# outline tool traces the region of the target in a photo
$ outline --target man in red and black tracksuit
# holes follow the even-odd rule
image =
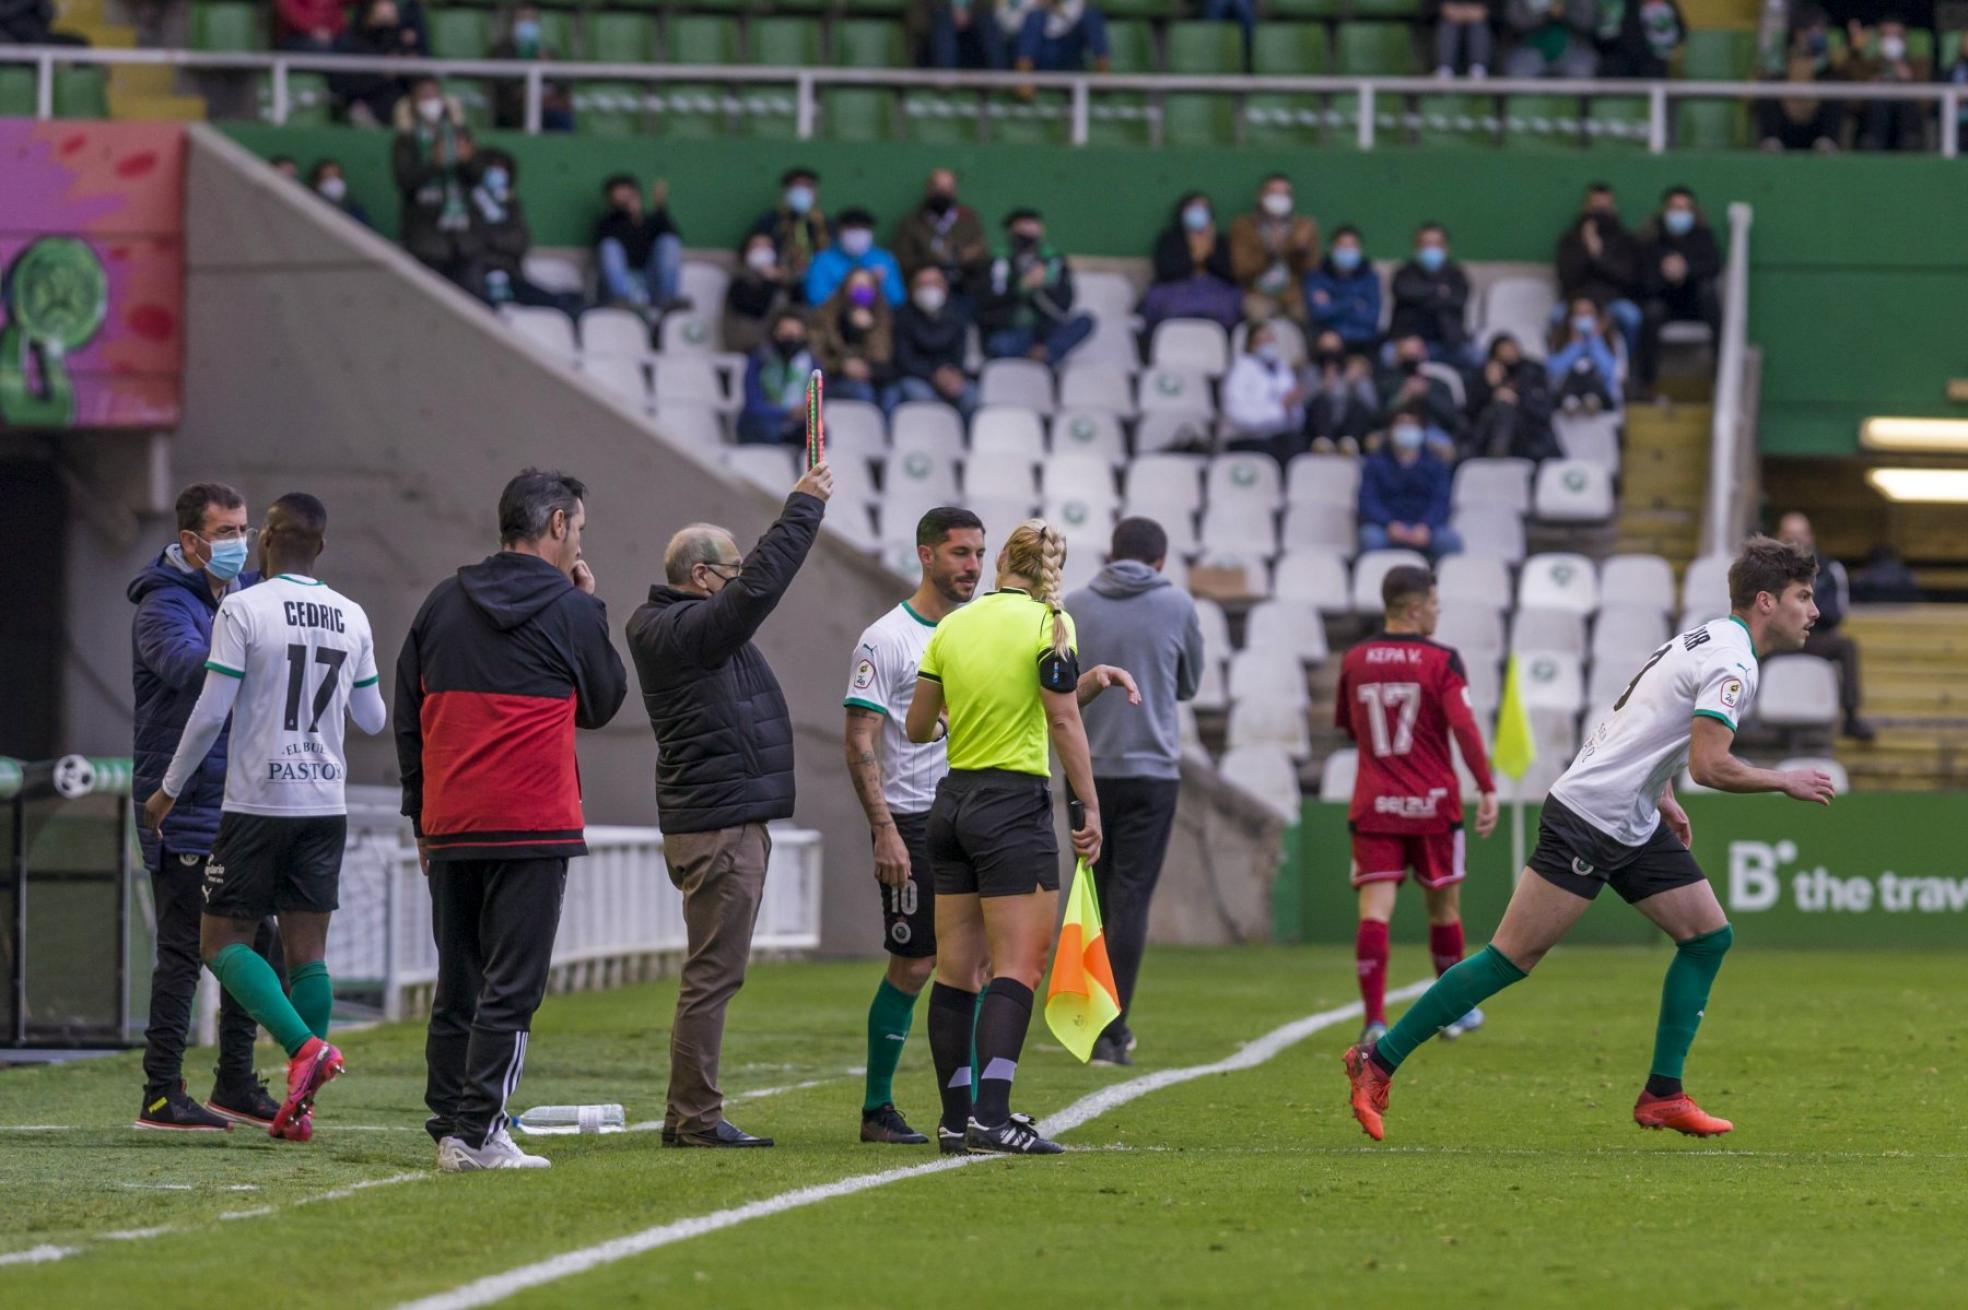
[[[530,1020],[544,995],[569,858],[586,853],[574,729],[600,729],[614,716],[626,695],[626,671],[610,642],[606,612],[581,554],[585,487],[563,474],[528,470],[509,482],[499,504],[502,550],[437,585],[417,615],[398,661],[395,715],[405,814],[412,817],[429,880],[439,964],[426,1045],[428,1124],[445,1171],[544,1166],[546,1161],[517,1151],[506,1131],[507,1105],[521,1075]]]

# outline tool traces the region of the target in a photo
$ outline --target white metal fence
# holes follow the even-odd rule
[[[1743,531],[1744,498],[1740,494],[1743,443],[1755,439],[1745,419],[1754,400],[1746,391],[1749,368],[1747,325],[1749,289],[1749,244],[1753,213],[1749,204],[1735,201],[1728,206],[1729,243],[1722,295],[1723,319],[1717,343],[1717,373],[1711,429],[1711,472],[1701,536],[1705,553],[1732,552]]]
[[[36,116],[53,117],[55,69],[70,65],[149,65],[215,73],[258,73],[270,78],[267,118],[285,124],[294,105],[292,73],[375,73],[521,81],[525,91],[525,131],[538,133],[546,83],[635,82],[648,88],[640,107],[658,113],[683,106],[665,92],[669,84],[693,84],[684,101],[701,110],[705,82],[732,89],[711,102],[736,114],[746,112],[750,102],[731,93],[742,87],[785,92],[797,139],[811,139],[823,130],[822,91],[845,87],[946,93],[974,99],[970,106],[935,105],[930,114],[973,113],[987,141],[993,122],[1015,117],[1057,120],[1072,145],[1086,145],[1095,119],[1146,119],[1154,145],[1163,141],[1160,106],[1136,103],[1142,96],[1208,94],[1233,99],[1240,124],[1284,113],[1289,124],[1351,131],[1359,148],[1374,149],[1389,132],[1424,127],[1642,140],[1651,153],[1665,153],[1672,145],[1674,107],[1702,101],[1912,101],[1938,108],[1938,153],[1953,158],[1959,151],[1960,115],[1968,87],[1952,84],[1487,79],[1451,81],[1425,77],[1376,77],[954,72],[944,70],[382,58],[307,54],[0,45],[0,64],[30,64],[37,69]],[[1576,118],[1511,115],[1512,97],[1577,97],[1579,101],[1646,102],[1645,121],[1600,121],[1582,111]],[[1496,110],[1472,117],[1431,115],[1411,102],[1444,95],[1484,97]],[[1248,96],[1318,96],[1322,107],[1299,110],[1256,109]],[[1066,96],[1062,103],[1006,104],[1002,94],[1027,87]]]

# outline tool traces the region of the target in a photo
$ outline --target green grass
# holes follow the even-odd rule
[[[994,1161],[897,1183],[678,1243],[522,1293],[510,1305],[1236,1304],[1509,1304],[1520,1306],[1958,1305],[1968,1266],[1968,1142],[1956,956],[1736,951],[1725,967],[1690,1067],[1691,1090],[1739,1130],[1711,1143],[1637,1131],[1627,1115],[1648,1055],[1664,951],[1584,947],[1555,954],[1532,981],[1496,998],[1482,1033],[1422,1050],[1397,1080],[1385,1146],[1368,1144],[1346,1113],[1337,1058],[1355,1025],[1333,1026],[1262,1066],[1149,1093],[1067,1136],[1082,1152],[1054,1161]],[[822,1078],[820,1085],[732,1105],[733,1120],[781,1139],[774,1152],[664,1152],[653,1133],[545,1140],[551,1173],[436,1177],[421,1123],[421,1032],[414,1024],[348,1035],[349,1074],[323,1094],[316,1141],[300,1148],[239,1131],[224,1139],[174,1139],[130,1130],[140,1080],[134,1055],[58,1068],[0,1071],[0,1125],[75,1125],[58,1131],[0,1134],[0,1256],[46,1244],[81,1248],[60,1262],[0,1267],[0,1305],[72,1307],[171,1303],[383,1306],[647,1227],[842,1177],[932,1159],[928,1149],[862,1147],[854,1140],[865,1006],[879,967],[865,963],[762,966],[732,1009],[724,1079],[728,1096]],[[1016,1099],[1038,1113],[1149,1069],[1211,1062],[1274,1025],[1352,999],[1352,960],[1328,948],[1155,952],[1135,1023],[1143,1041],[1136,1070],[1082,1069],[1035,1025]],[[535,1034],[520,1103],[621,1099],[633,1121],[660,1117],[671,985],[549,999]],[[925,1127],[935,1115],[920,1016],[898,1081],[903,1108]],[[321,1193],[405,1174],[422,1176],[320,1201]],[[1396,977],[1415,976],[1426,957],[1397,947]],[[105,1241],[103,1233],[168,1225],[157,1238]]]

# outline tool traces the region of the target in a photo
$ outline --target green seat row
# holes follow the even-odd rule
[[[812,66],[825,63],[823,26],[819,19],[787,15],[754,17],[741,29],[735,20],[715,15],[674,15],[660,36],[656,19],[650,14],[614,10],[591,13],[583,19],[577,36],[571,14],[542,10],[543,42],[564,57],[600,62],[643,63],[666,57],[671,63]],[[908,60],[903,25],[883,19],[844,19],[833,23],[834,66],[888,68],[904,66]],[[464,8],[433,10],[428,19],[433,56],[441,58],[483,59],[493,45],[494,20],[490,11]],[[227,1],[198,8],[246,8]]]
[[[57,67],[54,72],[53,109],[55,117],[69,119],[99,119],[108,117],[105,71],[102,67]],[[32,66],[0,65],[0,118],[33,117],[36,112],[37,72]]]

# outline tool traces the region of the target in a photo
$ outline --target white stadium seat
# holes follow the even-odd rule
[[[719,445],[724,441],[724,423],[718,411],[708,405],[674,404],[658,403],[651,412],[654,426],[673,441],[702,449]],[[841,494],[837,482],[836,495]]]
[[[1290,549],[1277,563],[1274,592],[1278,599],[1308,602],[1325,615],[1341,615],[1352,613],[1351,583],[1345,559],[1338,551],[1309,549]]]
[[[1116,489],[1112,465],[1098,456],[1074,453],[1062,454],[1055,453],[1046,460],[1041,469],[1042,488],[1047,497],[1076,497],[1095,503],[1107,505],[1119,504],[1120,496]]]
[[[1357,503],[1362,466],[1358,458],[1342,455],[1304,454],[1292,458],[1288,470],[1286,498],[1290,505],[1328,505],[1353,509]]]
[[[1303,367],[1310,355],[1303,332],[1292,319],[1279,316],[1268,320],[1283,361],[1293,368]],[[1230,355],[1232,360],[1245,352],[1246,343],[1253,324],[1247,321],[1238,324],[1232,331],[1229,340]]]
[[[1220,712],[1228,708],[1229,704],[1225,671],[1226,661],[1206,659],[1199,673],[1198,690],[1191,703],[1199,711]]]
[[[1126,320],[1132,315],[1134,306],[1140,298],[1140,292],[1126,274],[1107,270],[1075,270],[1073,280],[1075,294],[1073,311]]]
[[[1052,413],[1055,407],[1052,371],[1044,364],[1034,359],[991,359],[983,367],[979,380],[980,403],[985,406],[1004,405],[1024,407],[1043,415]]]
[[[721,338],[718,321],[714,314],[691,310],[666,313],[659,326],[658,337],[660,352],[667,354],[714,354],[719,351]],[[732,355],[733,361],[742,361],[742,356]]]
[[[939,402],[906,402],[895,407],[890,422],[890,443],[895,452],[926,451],[948,460],[961,460],[966,454],[962,417],[955,409]]]
[[[1197,460],[1183,455],[1151,454],[1137,457],[1126,470],[1125,487],[1128,500],[1180,503],[1194,510],[1202,505],[1201,463]]]
[[[1551,312],[1557,301],[1557,289],[1551,277],[1507,276],[1492,282],[1482,300],[1482,325],[1480,339],[1485,346],[1497,336],[1506,333],[1513,335],[1526,356],[1542,357]]]
[[[1616,508],[1611,473],[1601,465],[1573,459],[1550,459],[1541,464],[1536,478],[1533,511],[1538,519],[1549,522],[1602,522],[1612,517]]]
[[[1222,606],[1215,600],[1205,597],[1195,598],[1194,603],[1205,652],[1206,659],[1225,664],[1235,652],[1230,636],[1228,621]]]
[[[645,366],[640,359],[619,356],[601,355],[584,358],[582,372],[599,386],[620,398],[640,412],[646,410],[649,404],[649,385]],[[791,483],[786,483],[786,489],[790,489]]]
[[[724,304],[731,276],[724,268],[714,263],[687,259],[681,264],[678,291],[679,295],[692,301],[694,311],[716,313]]]
[[[824,422],[828,460],[835,470],[850,456],[873,461],[885,460],[887,453],[887,423],[881,409],[874,403],[848,400],[829,400],[825,403]]]
[[[1323,621],[1316,606],[1304,600],[1275,599],[1255,604],[1246,617],[1245,648],[1283,651],[1306,663],[1322,663],[1330,654]]]
[[[1520,563],[1525,557],[1526,545],[1523,519],[1517,512],[1504,507],[1475,504],[1457,510],[1452,514],[1451,527],[1461,537],[1464,555],[1482,557],[1508,564]]]
[[[1636,665],[1668,640],[1671,635],[1665,614],[1649,606],[1634,607],[1622,599],[1619,604],[1609,603],[1602,607],[1595,622],[1590,648],[1595,663],[1610,661],[1616,664],[1631,662]],[[1621,594],[1609,586],[1603,589],[1608,597]]]
[[[1050,447],[1053,454],[1081,454],[1098,455],[1117,467],[1126,464],[1128,456],[1124,433],[1116,412],[1087,408],[1075,408],[1053,415],[1050,427]]]
[[[1207,502],[1212,508],[1235,506],[1241,510],[1251,510],[1268,514],[1280,505],[1282,498],[1278,463],[1268,455],[1244,454],[1225,454],[1211,459],[1205,479]]]
[[[1121,511],[1125,516],[1152,519],[1167,533],[1169,551],[1173,555],[1192,555],[1201,548],[1202,543],[1197,530],[1195,513],[1191,508],[1176,500],[1130,498]]]
[[[1067,557],[1061,571],[1061,587],[1062,595],[1078,591],[1091,583],[1103,566],[1106,533],[1086,539],[1076,539],[1069,529]]]
[[[1775,767],[1780,771],[1810,769],[1825,773],[1831,778],[1835,794],[1843,795],[1850,792],[1851,786],[1846,768],[1836,759],[1820,757],[1794,757],[1780,762]]]
[[[1502,612],[1486,605],[1443,602],[1434,638],[1438,642],[1456,649],[1467,657],[1473,652],[1489,652],[1493,659],[1504,649],[1504,622]]]
[[[1123,417],[1130,416],[1135,412],[1129,371],[1120,365],[1092,360],[1080,361],[1068,359],[1060,372],[1058,409],[1085,409],[1104,411]]]
[[[1185,412],[1154,411],[1143,414],[1136,429],[1135,448],[1142,455],[1173,450],[1187,450],[1213,445],[1214,419],[1209,412]]]
[[[1265,745],[1282,748],[1295,760],[1305,759],[1312,753],[1307,714],[1298,710],[1288,711],[1276,704],[1258,700],[1244,700],[1232,703],[1226,733],[1226,748],[1236,749],[1257,745]]]
[[[1247,648],[1236,653],[1229,662],[1229,691],[1233,703],[1258,699],[1275,707],[1301,709],[1311,703],[1302,662],[1289,651]]]
[[[1454,473],[1451,503],[1456,508],[1479,505],[1508,509],[1520,516],[1530,511],[1532,501],[1531,487],[1535,466],[1531,460],[1513,458],[1470,458],[1461,462]]]
[[[1428,568],[1427,558],[1416,552],[1400,549],[1365,551],[1356,562],[1353,579],[1354,608],[1357,613],[1364,615],[1382,614],[1385,608],[1381,593],[1381,585],[1386,573],[1397,566],[1407,565]]]
[[[784,496],[798,479],[797,458],[793,449],[785,446],[741,445],[724,449],[723,462],[730,471],[754,485],[775,495]]]
[[[958,489],[955,462],[929,449],[898,449],[889,459],[885,467],[884,501],[903,500],[921,504],[923,510],[942,504],[957,503]],[[885,524],[884,536],[896,536]]]
[[[1322,766],[1319,793],[1320,800],[1350,804],[1358,770],[1357,748],[1342,748],[1327,756]]]
[[[1512,624],[1510,649],[1516,652],[1554,650],[1563,651],[1583,658],[1586,648],[1584,616],[1576,611],[1526,606],[1517,611]]]
[[[873,504],[880,499],[871,462],[860,459],[845,459],[835,460],[830,458],[829,462],[834,478],[834,499],[843,502]],[[661,414],[657,421],[661,425]]]
[[[1595,566],[1587,556],[1571,553],[1547,553],[1533,556],[1524,563],[1519,577],[1518,606],[1568,610],[1581,615],[1590,615],[1599,607],[1599,591]]]
[[[1285,550],[1318,549],[1351,555],[1357,547],[1357,529],[1353,507],[1310,504],[1291,504],[1285,511],[1282,533],[1282,545]]]
[[[1229,368],[1229,340],[1225,329],[1214,320],[1195,318],[1171,318],[1158,323],[1151,335],[1149,353],[1151,367],[1188,369],[1212,378],[1221,377]]]
[[[1214,417],[1215,407],[1207,377],[1199,370],[1157,364],[1141,375],[1137,393],[1138,408],[1142,413],[1155,412],[1187,415],[1205,418]]]
[[[964,465],[964,488],[967,497],[1029,498],[1036,494],[1035,466],[1021,457],[980,457],[974,454]]]
[[[1273,515],[1268,511],[1232,503],[1226,505],[1213,502],[1204,510],[1200,527],[1200,538],[1205,549],[1227,551],[1271,557],[1279,553],[1277,530]]]
[[[727,398],[715,367],[707,356],[655,356],[652,366],[655,396],[658,404],[665,406],[675,403],[707,405],[724,413],[733,413],[742,405]]]
[[[1696,624],[1727,616],[1731,611],[1728,582],[1728,573],[1733,560],[1727,555],[1710,555],[1693,559],[1688,566],[1683,580],[1682,607],[1684,618],[1692,618]]]
[[[1297,823],[1301,817],[1301,797],[1296,767],[1286,750],[1274,745],[1250,745],[1227,750],[1217,766],[1220,776],[1226,781],[1243,789],[1274,810],[1288,823]]]
[[[972,493],[966,495],[965,505],[984,522],[986,557],[985,573],[990,575],[997,552],[1014,529],[1035,514],[1036,507],[1028,497],[982,496]]]
[[[1636,609],[1650,609],[1664,616],[1675,609],[1675,590],[1671,565],[1661,556],[1641,554],[1612,556],[1601,565],[1600,590],[1608,603]]]
[[[1603,412],[1595,414],[1566,414],[1561,412],[1552,418],[1553,431],[1561,451],[1567,458],[1600,465],[1616,476],[1621,466],[1620,433],[1623,420],[1619,412]]]
[[[1507,610],[1512,604],[1511,581],[1508,566],[1499,558],[1464,553],[1443,558],[1436,566],[1438,594],[1445,612],[1451,607],[1484,608],[1496,611]]]
[[[1038,413],[1032,409],[1016,406],[987,405],[978,409],[972,417],[970,439],[970,460],[1021,460],[1036,465],[1046,457],[1043,423]]]
[[[1462,652],[1472,705],[1481,717],[1493,715],[1500,704],[1502,667],[1498,659],[1490,657],[1490,652]]]
[[[536,250],[525,255],[522,264],[523,275],[529,281],[543,289],[557,294],[572,294],[585,296],[587,289],[587,278],[580,261],[565,256]]]
[[[1839,710],[1839,687],[1836,667],[1829,660],[1802,654],[1789,654],[1763,661],[1753,707],[1756,719],[1763,724],[1780,727],[1828,727],[1837,721]]]
[[[1516,662],[1519,676],[1519,690],[1525,707],[1532,711],[1546,711],[1574,717],[1584,708],[1585,694],[1581,660],[1576,654],[1562,651],[1519,651]]]
[[[581,350],[585,357],[614,356],[643,360],[651,355],[648,324],[643,317],[628,310],[615,308],[588,309],[581,315],[579,327]]]
[[[1111,503],[1072,496],[1045,500],[1040,515],[1049,523],[1067,536],[1069,546],[1098,560],[1104,558],[1118,514],[1118,507]]]
[[[1193,569],[1207,568],[1242,574],[1245,593],[1255,599],[1268,598],[1271,594],[1267,557],[1258,553],[1206,548],[1198,552],[1189,552],[1196,555],[1192,565]]]
[[[508,304],[500,308],[500,317],[521,337],[563,362],[571,362],[579,353],[573,325],[566,315],[557,310],[543,307],[528,307]]]
[[[872,505],[841,500],[837,488],[835,500],[830,503],[828,512],[823,520],[823,528],[841,535],[859,549],[870,552],[879,551],[881,544],[873,519]]]

